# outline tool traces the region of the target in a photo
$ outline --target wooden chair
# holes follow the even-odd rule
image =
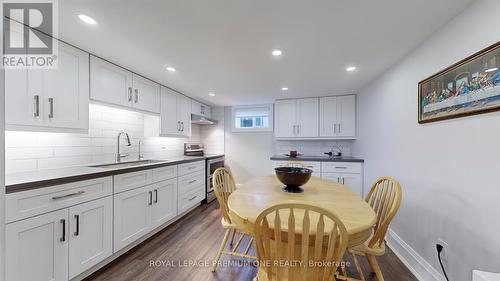
[[[255,259],[256,257],[248,254],[254,239],[251,237],[243,253],[237,251],[245,237],[249,235],[238,230],[236,225],[231,220],[227,203],[231,193],[237,189],[233,178],[229,172],[224,168],[218,168],[214,173],[212,177],[215,195],[219,203],[222,215],[221,224],[224,229],[226,229],[222,242],[214,260],[214,263],[212,267],[212,272],[215,272],[221,256],[223,254],[240,257]],[[233,244],[236,232],[240,232],[240,237],[234,247],[229,251],[224,251],[230,234],[232,236],[229,244],[232,246]]]
[[[370,191],[366,197],[365,200],[373,209],[377,215],[377,220],[372,235],[365,243],[349,249],[349,251],[353,256],[354,262],[357,270],[360,275],[361,280],[365,280],[358,260],[356,256],[364,256],[366,257],[371,269],[376,274],[378,281],[384,281],[383,275],[377,262],[376,256],[381,256],[385,254],[385,237],[390,223],[396,214],[401,204],[402,194],[401,187],[398,181],[389,177],[381,177],[373,184]]]
[[[330,280],[336,280],[337,270],[340,265],[348,244],[348,235],[344,224],[333,214],[319,207],[301,204],[279,204],[271,207],[263,211],[256,219],[254,235],[259,269],[257,276],[254,280],[262,281],[283,280],[317,281]]]

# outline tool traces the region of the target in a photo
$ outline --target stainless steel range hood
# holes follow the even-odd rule
[[[200,115],[192,114],[191,115],[191,122],[192,124],[205,125],[213,125],[217,124],[217,120],[211,119]]]

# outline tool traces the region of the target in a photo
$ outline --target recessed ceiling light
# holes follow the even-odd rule
[[[288,89],[288,87],[282,87],[281,91],[282,90],[283,91],[287,91]]]
[[[83,14],[78,14],[78,18],[82,21],[87,24],[94,25],[98,24],[97,23],[97,21],[93,18],[87,15]]]
[[[171,72],[175,72],[177,70],[175,68],[171,67],[166,67],[167,70]]]
[[[357,68],[354,66],[349,66],[351,67],[347,67],[346,70],[348,72],[352,72],[356,70]]]
[[[213,93],[209,93],[209,97],[210,96],[214,97],[216,95]]]
[[[274,50],[272,52],[273,57],[274,56],[278,56],[282,55],[282,51],[278,49]]]
[[[485,70],[485,72],[489,72],[487,73],[492,72],[493,72],[499,69],[496,67],[493,68]]]

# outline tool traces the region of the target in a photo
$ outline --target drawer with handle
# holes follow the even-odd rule
[[[205,186],[205,172],[203,171],[198,171],[198,172],[179,177],[178,180],[178,192],[179,194],[183,194],[188,193],[200,187],[201,186],[204,190]]]
[[[178,165],[178,175],[181,176],[195,172],[200,171],[205,171],[205,161],[203,160],[204,161],[199,161],[187,163],[182,164]]]
[[[6,222],[8,223],[56,210],[96,199],[104,197],[112,194],[113,185],[112,181],[112,177],[105,177],[95,179],[59,185],[20,192],[10,193],[6,195]]]
[[[178,208],[179,206],[178,213],[180,214],[199,204],[204,198],[205,200],[205,191],[204,187],[201,187],[197,189],[190,192],[179,197]]]
[[[360,163],[355,163],[335,162],[322,162],[321,165],[321,169],[322,173],[347,173],[360,174],[362,171],[362,164]]]

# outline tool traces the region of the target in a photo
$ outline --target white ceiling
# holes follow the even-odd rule
[[[69,42],[200,100],[219,105],[252,104],[270,102],[277,98],[314,96],[355,93],[414,48],[434,31],[454,17],[474,0],[223,0],[134,0],[60,0],[59,5],[59,37]],[[78,20],[75,12],[83,12],[95,18],[98,22],[97,26],[91,27]],[[271,51],[276,48],[284,50],[280,58],[272,57]],[[351,65],[358,66],[358,71],[348,74],[344,69]],[[165,66],[174,66],[178,71],[173,73],[165,70]],[[285,95],[280,89],[285,86],[290,89]],[[215,97],[208,97],[209,91],[215,92]]]

